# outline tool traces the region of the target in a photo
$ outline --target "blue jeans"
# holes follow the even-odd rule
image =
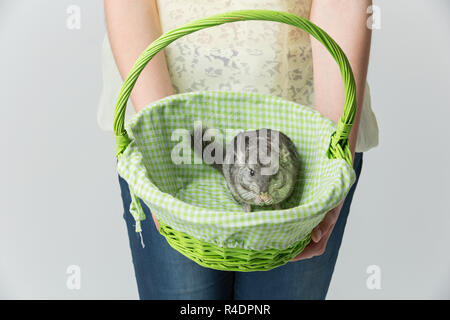
[[[324,254],[310,259],[292,262],[268,271],[242,272],[219,271],[200,266],[169,246],[164,237],[160,235],[155,226],[148,207],[141,201],[147,219],[142,222],[142,232],[145,248],[142,247],[140,236],[134,229],[134,219],[128,210],[131,200],[127,182],[119,176],[119,180],[124,209],[124,218],[126,222],[135,273],[140,299],[246,299],[284,299],[289,300],[312,299],[325,299],[331,279],[341,243],[352,200],[359,178],[362,166],[363,153],[356,153],[354,163],[357,178],[346,198],[338,219],[331,234]]]

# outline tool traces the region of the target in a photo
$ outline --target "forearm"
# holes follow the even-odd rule
[[[162,33],[156,4],[156,0],[104,0],[105,16],[108,35],[114,58],[123,81],[125,79],[134,64],[136,60],[149,44],[158,38]],[[140,75],[131,93],[131,100],[136,110],[139,111],[148,104],[162,98],[173,94],[173,89],[166,62],[163,49],[149,62]]]
[[[368,19],[367,8],[372,4],[372,0],[313,0],[311,9],[310,20],[326,31],[337,43],[345,53],[350,63],[355,77],[356,87],[357,110],[354,122],[349,138],[350,150],[354,156],[362,107],[369,59],[371,39],[371,31],[366,24]],[[315,108],[322,114],[337,123],[344,110],[344,87],[338,66],[327,50],[315,38],[311,37],[314,75],[314,92]]]

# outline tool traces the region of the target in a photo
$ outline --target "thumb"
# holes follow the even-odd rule
[[[323,220],[314,228],[311,234],[312,241],[316,242],[316,243],[320,241],[325,234],[334,226],[335,220],[334,210],[333,210],[328,213],[327,214]]]

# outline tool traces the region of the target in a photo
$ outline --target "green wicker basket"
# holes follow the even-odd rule
[[[187,257],[203,266],[219,270],[238,271],[264,271],[283,265],[302,251],[309,242],[312,229],[322,220],[327,212],[338,205],[345,197],[356,179],[348,139],[356,111],[354,76],[346,56],[336,43],[321,29],[306,19],[287,12],[268,10],[237,10],[199,19],[164,34],[153,42],[139,57],[124,82],[119,95],[114,116],[114,130],[116,138],[119,175],[128,182],[132,198],[130,211],[136,222],[136,231],[141,232],[141,221],[146,218],[140,203],[139,198],[148,206],[160,225],[160,232],[172,247]],[[308,32],[323,44],[338,63],[345,86],[345,112],[336,124],[309,106],[304,106],[275,96],[255,93],[209,90],[176,94],[151,103],[125,125],[125,108],[132,89],[143,68],[157,53],[176,39],[199,30],[222,24],[245,20],[266,20],[284,23],[298,27]],[[283,131],[295,143],[301,158],[301,170],[293,195],[278,209],[267,207],[258,207],[251,212],[243,212],[241,208],[233,199],[220,173],[206,164],[175,163],[171,156],[174,149],[181,142],[173,139],[173,133],[180,128],[191,130],[196,120],[206,120],[216,128],[250,130],[264,127]]]

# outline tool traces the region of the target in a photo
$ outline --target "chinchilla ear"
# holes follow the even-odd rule
[[[226,165],[230,165],[232,166],[245,163],[245,153],[238,151],[237,146],[237,140],[235,136],[226,146],[224,164]]]
[[[281,150],[283,149],[281,145],[280,136],[278,131],[264,128],[259,130],[260,136],[258,141],[259,145],[258,152],[258,158],[262,166],[261,173],[263,175],[273,175],[277,173],[279,169],[279,155]]]
[[[237,137],[236,135],[226,146],[224,164],[232,166],[245,164],[245,150],[239,150],[238,148],[237,141]]]
[[[194,132],[201,132],[202,137],[206,130],[213,129],[219,131],[217,132],[221,132],[221,130],[217,127],[216,127],[212,121],[213,120],[208,119],[204,120],[205,119],[195,119],[193,123],[193,127],[190,130],[190,134],[194,136]]]
[[[247,164],[251,161],[254,161],[255,165],[257,162],[257,155],[255,152],[251,152],[251,150],[256,150],[257,146],[257,139],[256,132],[248,131],[243,131],[238,134],[235,138],[234,148],[235,154],[236,164],[241,165]]]

